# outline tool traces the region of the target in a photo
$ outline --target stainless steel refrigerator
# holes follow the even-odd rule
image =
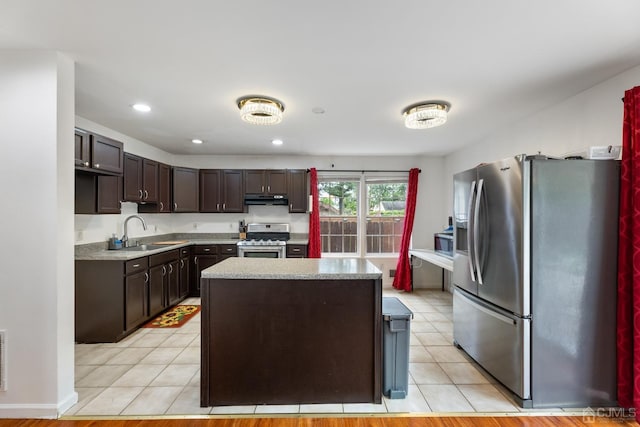
[[[453,314],[455,343],[512,392],[523,407],[579,407],[616,405],[616,298],[619,162],[611,160],[569,160],[520,155],[459,173],[454,176],[454,265],[452,279],[454,285]]]

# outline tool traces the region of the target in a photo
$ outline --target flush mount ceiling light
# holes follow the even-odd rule
[[[133,105],[132,104],[132,108],[140,112],[149,112],[151,109],[149,105],[138,103]]]
[[[271,125],[281,123],[284,109],[284,105],[279,101],[272,98],[257,96],[248,96],[237,99],[237,104],[240,109],[241,119],[249,123],[260,125]]]
[[[283,141],[280,139],[273,139],[272,142],[272,144],[276,146],[280,146],[283,145]]]
[[[203,142],[202,140],[198,139],[192,139],[191,143],[192,142],[194,144],[202,144]]]
[[[450,108],[450,104],[445,102],[437,101],[429,101],[411,105],[405,108],[402,113],[405,117],[405,126],[410,129],[423,129],[432,128],[444,124],[447,120],[447,115]]]

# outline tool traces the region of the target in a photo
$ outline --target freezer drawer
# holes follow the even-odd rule
[[[529,400],[531,395],[530,378],[530,335],[531,323],[530,319],[519,318],[488,304],[464,291],[455,288],[453,298],[454,340],[461,347],[486,370],[523,400]]]

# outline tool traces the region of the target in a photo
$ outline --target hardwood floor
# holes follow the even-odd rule
[[[316,418],[312,417],[242,418],[188,419],[147,419],[141,420],[129,419],[75,420],[0,419],[0,427],[420,427],[424,426],[443,427],[463,427],[470,426],[493,427],[554,427],[603,426],[639,426],[635,421],[610,418],[585,419],[581,417],[569,416],[510,416],[505,417],[479,416],[460,417],[456,416],[436,417],[406,417],[402,416],[386,417],[346,417]]]

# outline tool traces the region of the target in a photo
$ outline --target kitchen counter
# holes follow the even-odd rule
[[[75,245],[75,260],[109,260],[113,261],[122,260],[128,260],[151,255],[188,246],[195,245],[237,244],[240,238],[229,235],[212,233],[209,235],[195,234],[191,235],[187,234],[179,234],[154,236],[142,238],[131,238],[131,240],[139,240],[141,244],[153,244],[154,242],[171,241],[184,241],[184,243],[169,245],[164,245],[160,248],[148,250],[129,250],[125,249],[115,250],[107,250],[107,242],[102,242],[80,245]],[[287,241],[287,244],[291,244],[304,245],[308,244],[308,239],[297,236]]]
[[[356,280],[381,279],[383,273],[367,260],[359,259],[344,259],[340,258],[310,259],[283,258],[275,259],[252,258],[229,258],[202,271],[202,279],[267,279],[290,280]]]
[[[230,258],[203,271],[201,282],[202,313],[201,406],[234,405],[327,403],[382,403],[382,273],[368,261],[357,259],[304,259]]]

